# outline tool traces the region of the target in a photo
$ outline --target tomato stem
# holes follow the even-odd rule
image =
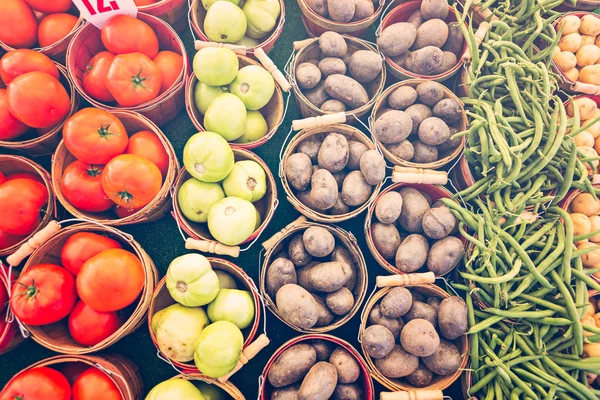
[[[109,123],[104,123],[97,131],[97,132],[102,138],[107,139],[112,135],[116,136],[120,136],[122,134],[116,133],[114,133],[110,131],[111,124]]]
[[[136,76],[132,77],[132,82],[134,86],[134,90],[136,90],[140,85],[143,89],[147,89],[146,88],[144,85],[144,81],[148,78],[145,78],[141,77],[142,72],[143,68],[140,68],[140,70],[138,74]]]
[[[132,211],[130,210],[134,208],[132,206],[130,209],[130,203],[134,198],[135,197],[126,190],[125,191],[117,192],[115,196],[115,197],[119,197],[121,201],[125,201],[127,203],[127,207],[128,211]]]
[[[101,175],[101,169],[91,164],[90,163],[90,167],[86,170],[88,176],[94,178],[100,175]]]
[[[38,293],[39,291],[37,287],[35,285],[35,281],[33,280],[32,279],[31,286],[29,286],[21,282],[17,282],[26,288],[26,292],[21,293],[21,296],[27,296],[27,298],[31,298],[35,297]]]

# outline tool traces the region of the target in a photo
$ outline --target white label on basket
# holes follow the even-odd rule
[[[73,2],[80,11],[83,18],[100,29],[102,28],[107,20],[113,16],[120,14],[125,14],[136,17],[138,11],[134,0],[73,0]]]

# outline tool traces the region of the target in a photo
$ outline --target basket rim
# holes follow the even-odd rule
[[[378,6],[374,11],[374,13],[370,16],[361,20],[346,22],[348,23],[338,22],[324,17],[318,14],[307,4],[306,0],[296,0],[303,15],[307,17],[310,21],[323,28],[335,31],[335,29],[356,28],[357,31],[372,25],[374,21],[378,19],[383,11],[385,4],[385,0],[378,1]]]
[[[234,400],[245,400],[245,398],[241,391],[232,383],[229,380],[225,382],[221,382],[217,379],[214,379],[200,373],[192,372],[185,372],[168,379],[171,380],[175,379],[194,380],[199,381],[217,386],[223,390],[228,394],[233,397]]]

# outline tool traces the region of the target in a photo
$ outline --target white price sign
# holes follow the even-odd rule
[[[135,17],[137,16],[137,7],[134,0],[73,0],[73,2],[80,11],[83,18],[97,27],[101,29],[108,19],[115,15],[122,14],[126,14]]]

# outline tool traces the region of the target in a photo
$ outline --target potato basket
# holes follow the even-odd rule
[[[188,0],[158,0],[156,3],[144,6],[138,7],[139,11],[159,18],[164,21],[176,30],[177,32],[182,33],[188,26]]]
[[[240,390],[230,382],[222,382],[198,373],[185,373],[176,376],[170,379],[184,379],[192,382],[197,381],[217,386],[230,396],[234,400],[244,400],[246,399]]]
[[[9,305],[7,304],[0,304],[0,309],[6,306],[6,309],[2,312],[0,312],[0,355],[4,354],[10,351],[20,344],[25,338],[20,334],[17,321],[11,320],[9,319],[10,322],[6,322]],[[10,298],[11,286],[16,280],[17,276],[15,276],[16,271],[14,271],[0,264],[0,290],[7,292],[7,298]]]
[[[600,7],[600,1],[596,0],[578,0],[574,6],[572,0],[564,0],[561,6],[567,9],[582,10],[588,11],[592,11],[599,7]]]

